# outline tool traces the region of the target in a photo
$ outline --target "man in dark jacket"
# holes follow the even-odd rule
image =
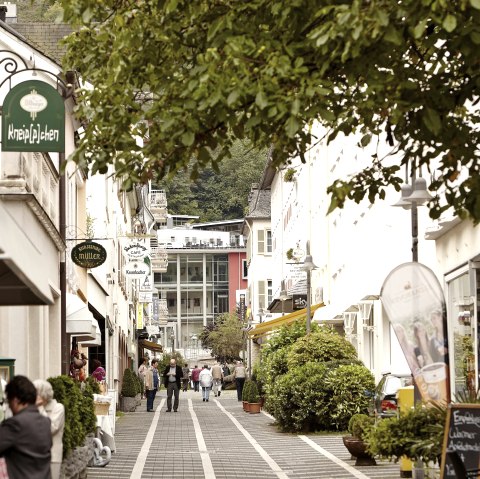
[[[181,386],[181,381],[183,376],[183,372],[181,367],[175,363],[177,362],[173,357],[170,361],[170,364],[166,366],[163,375],[164,380],[164,384],[167,390],[167,412],[171,412],[172,406],[172,395],[175,394],[175,397],[173,406],[174,412],[177,412],[179,403],[179,393]]]
[[[52,441],[50,420],[40,414],[35,404],[36,400],[36,389],[32,382],[25,376],[16,376],[6,385],[6,394],[9,406],[14,416],[0,424],[0,457],[5,457],[9,479],[49,479]]]

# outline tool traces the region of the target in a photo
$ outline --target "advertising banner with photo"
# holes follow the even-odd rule
[[[450,401],[446,307],[443,291],[434,273],[426,266],[415,262],[403,264],[395,268],[387,277],[382,287],[381,294],[381,300],[398,339],[414,378],[415,382],[424,401]]]

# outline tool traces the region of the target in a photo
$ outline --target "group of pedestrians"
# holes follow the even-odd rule
[[[54,394],[51,384],[44,380],[36,380],[32,383],[26,376],[17,375],[5,386],[5,394],[9,409],[9,416],[0,425],[0,479],[6,478],[13,479],[59,479],[63,454],[63,435],[65,420],[65,413],[64,406],[53,398]]]
[[[238,401],[242,400],[243,387],[246,376],[246,371],[242,362],[238,361],[231,376],[227,365],[222,365],[218,362],[211,367],[205,365],[201,369],[196,364],[191,373],[187,363],[182,367],[176,364],[176,358],[171,358],[162,375],[163,383],[167,391],[167,407],[166,412],[178,412],[180,390],[187,392],[189,381],[191,381],[195,392],[199,392],[201,388],[203,402],[208,402],[212,389],[215,397],[220,397],[225,378],[230,377],[236,382],[237,395]],[[158,360],[152,359],[150,368],[146,357],[141,362],[138,371],[139,375],[144,382],[147,401],[147,412],[153,412],[153,404],[160,382],[160,374],[158,370]]]

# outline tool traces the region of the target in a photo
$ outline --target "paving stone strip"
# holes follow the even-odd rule
[[[88,479],[156,479],[160,478],[171,479],[318,479],[396,479],[400,477],[399,465],[377,460],[378,466],[356,467],[342,441],[341,435],[321,435],[311,434],[301,435],[280,433],[273,424],[273,418],[265,414],[248,414],[243,411],[242,403],[237,401],[235,391],[224,391],[218,399],[212,394],[208,403],[202,401],[201,393],[190,391],[182,393],[178,413],[166,412],[165,404],[166,392],[161,390],[155,402],[155,413],[146,412],[145,400],[135,413],[127,413],[117,421],[115,438],[116,450],[110,463],[104,468],[88,468]]]

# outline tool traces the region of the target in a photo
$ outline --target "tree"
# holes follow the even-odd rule
[[[325,0],[321,2],[310,0],[222,0],[215,2],[200,0],[138,0],[134,3],[103,0],[62,0],[66,21],[87,27],[71,35],[65,66],[77,69],[95,88],[80,93],[78,114],[88,122],[74,158],[81,165],[106,174],[108,165],[114,164],[118,175],[126,178],[125,187],[191,166],[194,179],[209,163],[216,172],[220,162],[229,156],[235,138],[249,139],[257,149],[273,147],[273,165],[281,165],[298,156],[303,159],[308,148],[320,139],[313,136],[311,125],[316,122],[328,130],[328,142],[338,134],[360,133],[363,147],[379,135],[402,155],[401,163],[435,169],[435,179],[430,188],[436,195],[429,208],[434,219],[451,206],[462,217],[469,215],[480,222],[479,95],[480,0]],[[386,164],[375,154],[369,166],[353,177],[335,181],[328,190],[332,197],[331,208],[343,207],[347,198],[360,202],[367,195],[372,202],[385,196],[384,186],[391,184],[400,189],[399,165]],[[147,139],[138,147],[138,136]]]
[[[244,343],[244,332],[242,329],[242,324],[235,313],[224,313],[219,319],[215,326],[209,328],[205,328],[201,335],[202,344],[207,348],[212,350],[211,355],[221,362],[231,362],[239,358],[240,351],[242,350]]]
[[[201,221],[210,221],[242,218],[248,203],[248,196],[252,182],[258,182],[267,160],[266,152],[260,152],[253,148],[248,141],[235,140],[232,146],[231,156],[220,163],[218,173],[208,166],[203,170],[195,182],[190,181],[190,171],[180,171],[174,176],[159,182],[158,186],[166,191],[169,212],[176,214],[199,215]]]

